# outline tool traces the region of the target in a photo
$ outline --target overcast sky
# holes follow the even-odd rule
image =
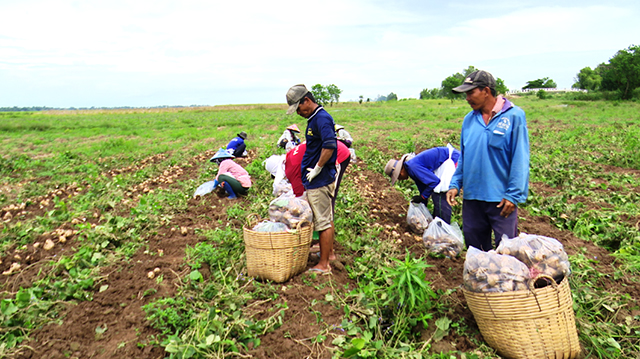
[[[114,0],[0,0],[0,106],[94,107],[284,103],[287,89],[294,84],[336,84],[343,92],[340,101],[357,100],[360,95],[371,99],[394,92],[400,98],[417,98],[422,89],[439,87],[443,79],[472,65],[503,79],[509,89],[521,88],[528,81],[550,76],[560,87],[570,87],[580,69],[607,62],[617,51],[640,43],[640,2],[636,0],[582,1],[491,1],[402,1],[326,0],[322,1]]]

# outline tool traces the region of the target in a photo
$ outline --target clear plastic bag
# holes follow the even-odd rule
[[[450,225],[440,218],[439,217],[435,217],[424,232],[423,236],[423,240],[428,252],[443,255],[449,258],[454,258],[460,254],[464,247],[464,241],[463,236],[458,224],[455,222]]]
[[[285,178],[283,179],[277,183],[273,182],[273,195],[277,197],[278,197],[289,192],[292,192],[292,186],[290,182]]]
[[[256,225],[257,226],[254,226],[253,230],[259,232],[285,232],[289,230],[289,227],[283,223],[271,221],[264,220]]]
[[[521,233],[518,237],[510,238],[503,236],[501,241],[496,250],[499,254],[510,255],[527,265],[530,271],[531,277],[535,278],[541,275],[551,276],[558,283],[564,278],[570,275],[571,271],[568,256],[564,250],[563,245],[556,239],[544,236]]]
[[[522,290],[526,290],[529,288],[530,274],[527,266],[516,258],[508,255],[502,255],[497,253],[493,250],[484,252],[474,247],[469,247],[466,254],[463,273],[463,282],[466,289],[475,292],[504,292]]]
[[[286,224],[289,228],[293,229],[297,228],[298,223],[305,220],[311,223],[313,220],[313,216],[311,208],[305,197],[295,197],[291,191],[278,197],[270,203],[268,211],[270,220]]]
[[[417,203],[410,202],[409,207],[407,213],[407,223],[411,231],[415,234],[422,235],[429,224],[433,219],[433,217],[429,211],[424,203]]]
[[[215,188],[215,181],[208,181],[198,187],[195,192],[193,196],[194,198],[198,198],[213,191]]]

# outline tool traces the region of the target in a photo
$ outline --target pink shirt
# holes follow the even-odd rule
[[[239,181],[242,186],[243,187],[247,188],[251,187],[251,180],[249,175],[247,171],[239,165],[230,159],[226,159],[220,163],[218,174],[215,179],[218,179],[218,176],[222,174],[226,174],[230,175]]]
[[[496,114],[500,113],[504,105],[505,101],[504,97],[502,95],[498,95],[497,100],[491,112],[491,117],[493,118]]]

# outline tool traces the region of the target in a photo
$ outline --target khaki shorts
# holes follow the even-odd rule
[[[335,183],[328,184],[329,185],[313,189],[307,190],[307,198],[313,213],[314,226],[316,231],[322,231],[331,227],[331,222],[333,222],[333,213],[332,200],[335,190]]]

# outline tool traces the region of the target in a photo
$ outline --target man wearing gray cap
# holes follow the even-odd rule
[[[298,84],[289,89],[286,96],[289,107],[287,114],[295,113],[307,119],[307,127],[305,132],[306,144],[306,150],[301,163],[302,181],[307,193],[307,198],[313,213],[315,230],[319,232],[320,244],[320,259],[318,264],[309,270],[327,275],[332,270],[328,260],[335,258],[333,251],[334,229],[332,200],[335,194],[335,187],[337,147],[337,141],[335,131],[335,124],[332,118],[324,108],[316,103],[313,94],[307,90],[306,85]]]
[[[486,251],[492,249],[491,233],[493,229],[496,248],[504,234],[513,239],[517,234],[517,226],[518,222],[517,205],[526,201],[528,194],[529,170],[529,143],[525,112],[503,97],[496,94],[496,82],[493,76],[486,71],[478,70],[467,76],[462,85],[453,89],[453,93],[466,93],[466,99],[473,111],[466,115],[462,125],[460,145],[461,155],[447,193],[447,201],[452,205],[456,204],[455,196],[463,189],[463,203],[462,212],[464,237],[467,245]]]

